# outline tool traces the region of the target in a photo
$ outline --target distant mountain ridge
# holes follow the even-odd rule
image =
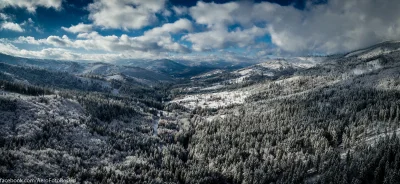
[[[29,67],[33,67],[52,71],[63,72],[67,72],[76,75],[96,75],[106,77],[118,74],[122,74],[127,77],[131,77],[139,82],[166,82],[174,80],[172,77],[165,74],[156,72],[143,68],[128,66],[117,65],[106,63],[99,62],[89,63],[84,63],[69,61],[52,60],[42,59],[37,59],[23,58],[0,54],[0,62],[18,66]]]
[[[216,69],[227,68],[229,69],[240,68],[241,65],[230,66],[228,62],[211,64],[212,63],[203,63],[196,65],[188,65],[183,62],[179,62],[167,59],[149,60],[126,60],[108,63],[102,62],[82,62],[68,61],[45,59],[39,59],[16,57],[0,53],[0,62],[7,63],[12,65],[33,67],[57,71],[67,72],[75,74],[92,74],[106,76],[124,73],[126,75],[141,79],[152,80],[169,81],[175,78],[188,78]]]
[[[130,66],[134,66],[148,69],[149,70],[169,75],[173,77],[180,78],[188,78],[218,69],[233,70],[237,69],[251,65],[246,63],[237,64],[228,62],[218,62],[220,61],[212,62],[194,62],[190,61],[178,60],[174,61],[169,59],[160,59],[158,60],[132,61],[116,62],[119,64]]]

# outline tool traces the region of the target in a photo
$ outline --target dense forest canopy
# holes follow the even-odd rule
[[[119,73],[76,73],[10,63],[0,63],[0,178],[74,178],[77,182],[96,183],[400,183],[400,177],[400,80],[400,53],[397,44],[385,43],[372,48],[386,48],[392,51],[372,55],[368,50],[353,55],[329,56],[317,59],[321,61],[314,65],[295,65],[280,59],[278,68],[273,61],[236,70],[223,70],[207,71],[189,78],[178,78],[162,82],[150,82]]]

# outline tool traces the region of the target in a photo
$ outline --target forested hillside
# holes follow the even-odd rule
[[[75,178],[78,182],[95,183],[400,183],[400,55],[398,43],[386,42],[369,48],[351,53],[320,58],[298,58],[294,60],[274,60],[233,71],[215,70],[185,79],[178,79],[173,76],[168,81],[145,84],[123,72],[146,71],[130,67],[125,70],[111,65],[93,64],[92,70],[79,73],[60,71],[0,62],[0,178]],[[169,72],[162,66],[156,65],[164,70],[163,76]],[[174,67],[184,67],[175,63]]]

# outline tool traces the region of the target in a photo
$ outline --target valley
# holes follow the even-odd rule
[[[5,55],[0,56],[0,156],[0,176],[5,178],[32,177],[42,178],[55,177],[74,178],[79,182],[102,183],[328,183],[379,183],[385,181],[399,181],[400,151],[399,129],[400,115],[400,45],[396,42],[385,42],[374,46],[342,55],[272,59],[252,65],[228,67],[197,65],[187,65],[169,60],[146,61],[149,63],[132,62],[126,66],[118,63],[85,63],[21,58]]]

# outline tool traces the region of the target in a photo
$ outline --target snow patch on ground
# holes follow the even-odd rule
[[[378,59],[374,60],[367,62],[367,67],[368,65],[371,69],[376,70],[382,68],[382,64],[381,66],[380,61],[381,60]]]
[[[358,55],[366,51],[364,48],[363,50],[361,50],[355,51],[350,53],[345,56],[346,58],[349,57],[353,56]]]
[[[355,75],[361,75],[368,72],[367,70],[359,69],[355,69],[351,72]]]
[[[275,81],[273,82],[276,84],[284,84],[300,80],[301,78],[301,76],[294,76],[289,78],[288,78]]]
[[[380,65],[380,60],[378,59],[371,61],[368,62],[364,65],[357,66],[356,68],[352,70],[352,73],[355,75],[362,75],[362,74],[371,72],[379,69],[382,68],[381,63]]]
[[[272,61],[268,61],[270,62],[261,63],[257,65],[259,66],[270,69],[277,70],[281,69],[282,68],[289,67],[285,65],[284,65],[280,62],[273,63],[275,62]]]
[[[385,54],[387,54],[393,51],[391,50],[390,50],[378,47],[379,48],[376,48],[368,52],[362,54],[357,57],[360,59],[366,59],[374,57],[380,55]]]
[[[145,165],[149,163],[143,158],[135,156],[127,156],[126,159],[123,164],[127,166],[129,166],[135,164],[141,164]]]
[[[217,119],[225,119],[226,117],[226,115],[217,115],[213,116],[209,116],[205,119],[210,122]]]
[[[116,75],[112,75],[105,78],[108,80],[113,80],[124,81],[125,80],[123,76],[118,74]]]
[[[225,72],[222,70],[217,69],[219,70],[214,70],[200,75],[192,77],[191,79],[198,79],[205,78],[218,74]]]
[[[218,84],[213,86],[200,89],[202,91],[214,90],[224,88],[222,87],[226,87],[224,85]]]
[[[217,108],[235,104],[242,104],[245,102],[245,98],[249,96],[249,92],[247,91],[241,91],[237,90],[239,91],[226,91],[214,93],[187,95],[173,100],[172,103],[174,102],[184,106],[187,108],[191,109],[195,109],[196,107],[209,108]]]
[[[111,69],[109,66],[102,64],[96,64],[96,65],[89,67],[82,72],[84,74],[90,74],[103,75],[109,73]]]
[[[376,87],[377,89],[386,90],[400,90],[400,80],[399,78],[395,79],[391,78],[383,78],[385,79],[380,79]]]
[[[235,73],[238,73],[243,76],[246,75],[247,75],[251,74],[254,70],[251,68],[248,69],[240,70]]]
[[[241,83],[245,81],[245,79],[249,76],[243,76],[233,79],[232,79],[227,82],[232,83]]]

